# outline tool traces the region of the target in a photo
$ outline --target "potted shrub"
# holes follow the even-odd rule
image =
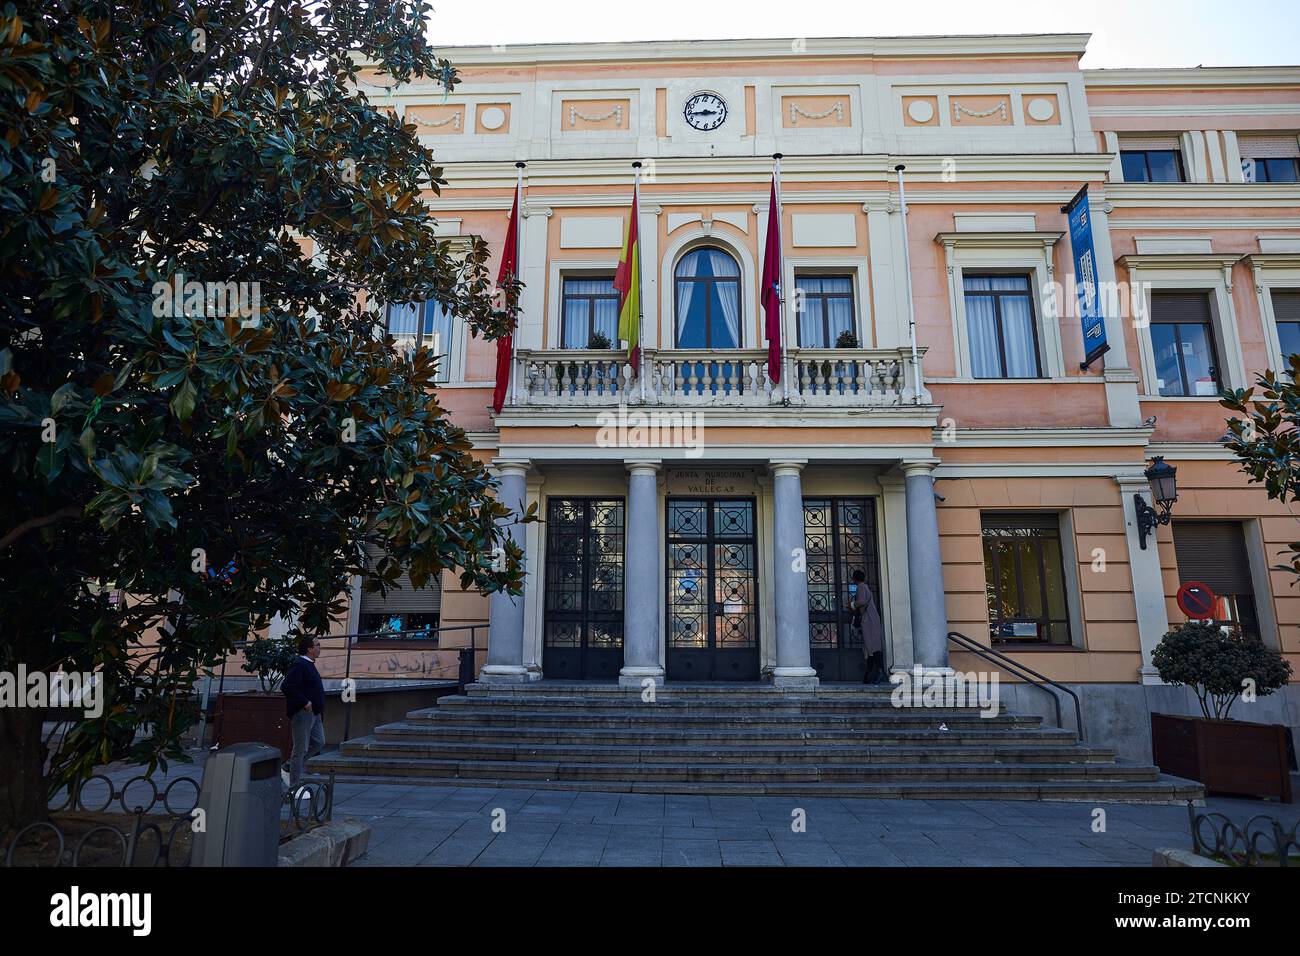
[[[245,660],[242,669],[258,677],[260,690],[220,694],[217,727],[217,742],[219,746],[248,741],[263,742],[280,748],[283,757],[287,759],[293,746],[284,697],[278,692],[284,676],[297,653],[296,638],[273,639],[259,636],[244,648]]]
[[[611,341],[603,332],[596,330],[591,333],[588,342],[587,348],[593,350],[607,350],[611,348]]]
[[[1228,716],[1233,705],[1247,690],[1260,697],[1285,685],[1292,669],[1279,652],[1264,645],[1259,638],[1232,633],[1215,624],[1188,621],[1167,633],[1153,652],[1152,661],[1162,680],[1170,684],[1190,686],[1196,691],[1203,717],[1151,714],[1153,758],[1162,771],[1205,783],[1206,790],[1274,798],[1290,803],[1292,799],[1285,726],[1234,720]]]

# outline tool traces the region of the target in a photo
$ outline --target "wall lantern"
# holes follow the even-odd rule
[[[1176,468],[1166,463],[1161,456],[1155,456],[1150,467],[1143,473],[1150,485],[1152,496],[1160,510],[1150,506],[1140,493],[1134,495],[1140,546],[1145,551],[1147,537],[1160,525],[1170,525],[1172,504],[1177,500]]]

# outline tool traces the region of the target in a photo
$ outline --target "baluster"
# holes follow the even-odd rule
[[[899,362],[894,360],[891,365],[891,376],[894,382],[894,391],[897,397],[901,395],[904,385],[903,365]]]
[[[856,359],[852,361],[853,375],[853,388],[854,394],[864,395],[864,385],[868,396],[870,392],[870,385],[869,380],[864,377],[864,366],[869,366],[869,363],[864,360]]]
[[[680,359],[673,359],[671,362],[673,370],[673,392],[675,396],[683,393],[686,380],[686,364]]]
[[[812,382],[812,378],[809,367],[814,362],[804,360],[797,363],[798,375],[798,381],[801,393],[807,394],[810,390]]]
[[[727,376],[728,394],[733,396],[741,393],[741,387],[740,362],[729,362],[726,367],[727,369]]]

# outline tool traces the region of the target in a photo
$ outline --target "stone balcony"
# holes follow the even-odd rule
[[[639,369],[631,367],[623,350],[519,350],[516,355],[515,379],[509,403],[517,407],[583,407],[620,405],[757,407],[794,404],[815,407],[889,407],[913,403],[919,391],[922,403],[928,403],[919,361],[914,375],[910,349],[789,349],[785,358],[785,383],[774,383],[769,375],[766,349],[644,349]]]

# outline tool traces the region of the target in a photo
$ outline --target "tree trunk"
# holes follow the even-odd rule
[[[45,818],[48,810],[47,787],[43,772],[47,755],[41,731],[46,711],[25,707],[0,707],[0,765],[5,769],[0,775],[0,830],[11,826],[20,827]]]

